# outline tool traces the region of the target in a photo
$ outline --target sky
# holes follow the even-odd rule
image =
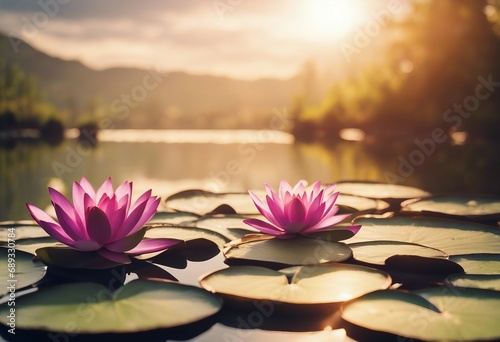
[[[199,74],[212,74],[244,79],[255,79],[264,77],[287,78],[298,73],[306,60],[313,60],[320,65],[327,65],[333,61],[340,63],[350,62],[346,52],[349,45],[357,49],[354,38],[369,29],[368,42],[384,30],[386,15],[397,16],[403,12],[409,0],[143,0],[0,0],[0,31],[10,36],[21,38],[43,52],[65,59],[75,59],[92,68],[101,69],[120,66],[154,68],[166,71],[178,70]],[[362,53],[361,48],[348,53]]]

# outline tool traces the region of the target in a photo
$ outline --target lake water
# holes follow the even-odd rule
[[[133,181],[136,195],[152,188],[154,194],[164,197],[182,190],[195,188],[213,191],[246,191],[250,189],[261,189],[264,182],[276,187],[282,178],[294,183],[302,178],[312,182],[319,180],[328,183],[343,180],[367,180],[387,182],[416,186],[435,193],[474,193],[500,195],[498,144],[471,144],[455,145],[448,143],[424,146],[409,142],[393,141],[389,144],[343,141],[327,146],[316,144],[293,144],[293,137],[283,132],[269,131],[152,131],[129,130],[102,132],[99,143],[93,149],[89,143],[68,139],[58,146],[52,147],[42,143],[19,143],[9,147],[0,147],[0,220],[17,220],[30,218],[25,206],[26,201],[44,208],[50,205],[47,187],[52,186],[70,195],[72,182],[84,176],[96,186],[102,183],[106,177],[111,176],[115,186],[126,180]]]
[[[154,195],[165,197],[181,190],[196,188],[212,191],[243,191],[262,188],[263,182],[277,186],[282,178],[294,182],[302,178],[312,182],[318,180],[328,183],[343,180],[355,180],[390,181],[419,187],[432,192],[477,193],[500,195],[498,146],[493,144],[442,144],[433,148],[429,145],[423,149],[413,142],[394,141],[389,144],[344,141],[328,146],[316,144],[295,144],[291,135],[273,131],[109,131],[101,134],[99,143],[93,148],[86,142],[68,139],[58,146],[52,147],[42,143],[18,143],[13,146],[0,148],[0,220],[31,219],[24,204],[28,202],[44,208],[51,204],[46,187],[51,186],[70,195],[72,182],[85,176],[97,187],[110,175],[115,186],[126,180],[133,181],[136,198],[141,193],[152,187]],[[234,312],[224,309],[217,317],[217,321],[208,331],[200,331],[200,335],[189,340],[200,342],[219,341],[317,341],[336,340],[351,341],[342,330],[327,330],[334,321],[333,316],[320,321],[274,317],[264,317],[262,311]],[[198,276],[225,267],[224,256],[220,255],[203,262],[189,262],[185,269],[164,268],[183,283],[197,286]],[[245,326],[260,328],[246,330]]]

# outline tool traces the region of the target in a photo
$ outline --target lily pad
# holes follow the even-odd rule
[[[356,218],[354,222],[363,226],[355,236],[345,242],[350,244],[352,243],[372,241],[395,241],[419,244],[425,246],[440,250],[449,255],[481,253],[498,253],[500,250],[500,230],[484,225],[468,222],[434,218],[419,218],[396,217],[392,218]]]
[[[25,238],[20,240],[16,240],[16,249],[22,251],[32,254],[36,254],[36,250],[40,248],[51,247],[61,247],[65,245],[52,238],[48,236],[47,237],[29,238]],[[0,247],[6,247],[7,243],[0,242]]]
[[[178,226],[174,226],[166,224],[161,224],[157,223],[152,225],[147,226],[147,231],[145,235],[146,238],[168,238],[184,240],[184,241],[193,240],[201,238],[209,240],[214,242],[218,246],[222,249],[225,244],[230,241],[228,238],[221,234],[211,230],[193,227]]]
[[[23,318],[16,322],[16,329],[49,331],[55,333],[67,333],[69,328],[73,334],[127,333],[148,331],[156,329],[166,329],[186,325],[209,317],[217,313],[221,307],[221,300],[212,294],[195,287],[175,283],[141,280],[135,280],[119,288],[114,294],[105,286],[94,283],[81,283],[60,285],[42,289],[34,293],[23,296],[16,300],[16,315]],[[0,323],[4,325],[8,323],[9,306],[3,304],[0,308]]]
[[[266,268],[253,266],[239,266],[231,267],[214,272],[200,279],[201,286],[211,292],[220,294],[230,299],[246,299],[251,302],[256,300],[263,301],[271,301],[273,306],[281,304],[293,304],[297,307],[286,306],[287,310],[295,309],[300,310],[299,306],[316,305],[337,305],[342,302],[347,301],[372,291],[389,288],[391,281],[390,276],[384,272],[366,267],[346,264],[330,264],[326,265],[307,266],[299,267],[290,280],[286,274]]]
[[[378,199],[364,197],[345,194],[343,193],[338,196],[336,201],[336,205],[340,207],[339,213],[371,213],[377,211],[381,211],[386,209],[390,206],[388,203]]]
[[[105,258],[94,252],[87,252],[75,250],[66,246],[60,247],[44,247],[36,250],[36,254],[41,261],[46,265],[60,268],[75,269],[110,269],[116,267],[123,266],[123,264],[117,263]]]
[[[439,250],[416,244],[396,241],[370,241],[368,242],[353,243],[348,245],[353,251],[353,258],[358,261],[375,265],[385,265],[387,259],[396,256],[417,256],[431,258],[439,258],[444,259],[448,257],[445,253]]]
[[[351,249],[343,243],[301,236],[289,239],[281,239],[267,236],[257,235],[252,239],[243,239],[239,241],[234,241],[225,248],[224,252],[225,258],[249,261],[253,261],[286,265],[310,265],[331,262],[341,262],[351,257],[352,253]]]
[[[449,276],[446,280],[448,284],[459,287],[477,288],[491,290],[500,291],[500,274],[486,275],[479,275],[471,274],[473,275],[465,274],[458,274]]]
[[[244,221],[242,220],[250,218],[249,216],[235,215],[216,215],[212,216],[205,216],[199,219],[195,223],[195,227],[211,230],[223,235],[230,240],[235,240],[240,238],[247,234],[258,233],[259,231],[252,227],[242,222]],[[256,215],[251,217],[257,217]],[[261,218],[260,214],[258,217]]]
[[[148,224],[157,223],[166,223],[174,225],[181,225],[185,226],[197,220],[199,216],[191,213],[177,212],[156,212],[152,219],[148,221]]]
[[[376,199],[407,199],[428,196],[431,194],[419,188],[394,184],[381,183],[375,182],[353,181],[342,181],[337,183],[336,191],[338,191],[343,194],[358,196]]]
[[[4,295],[10,292],[9,286],[13,285],[17,292],[22,288],[36,283],[42,279],[46,272],[45,266],[40,262],[34,261],[34,255],[21,251],[0,247],[0,259],[4,265],[0,270],[0,282],[5,285],[0,291],[0,295]]]
[[[227,205],[234,209],[235,212],[239,214],[245,215],[260,214],[247,192],[237,193],[217,193],[201,190],[186,190],[170,196],[166,200],[166,206],[172,210],[193,213],[202,216],[213,211],[221,205]]]
[[[434,196],[410,200],[402,203],[402,212],[417,213],[429,215],[447,215],[452,217],[465,218],[478,221],[491,221],[500,219],[500,198],[495,197],[473,196],[443,196]]]
[[[475,274],[494,275],[492,274],[500,275],[500,254],[472,254],[470,255],[457,255],[450,257],[450,261],[451,260],[461,265],[464,269],[467,274]]]
[[[49,237],[49,235],[38,225],[33,221],[11,221],[7,222],[0,222],[0,242],[8,242],[8,237],[9,229],[13,229],[15,236],[15,240],[17,241],[25,239],[40,238]]]
[[[498,323],[500,319],[500,292],[465,288],[443,287],[436,287],[410,293],[392,290],[372,292],[346,304],[341,313],[343,319],[358,326],[371,330],[386,332],[402,337],[433,341],[468,341],[491,340],[500,338],[500,329]]]

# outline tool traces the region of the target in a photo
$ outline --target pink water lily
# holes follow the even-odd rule
[[[136,255],[164,250],[180,242],[180,240],[163,238],[157,239],[143,239],[147,229],[142,229],[145,223],[151,219],[157,210],[160,200],[155,196],[151,196],[152,190],[143,193],[132,205],[132,183],[126,181],[114,191],[111,178],[107,179],[96,192],[86,178],[82,177],[80,183],[74,181],[72,190],[73,204],[63,195],[55,189],[49,187],[49,194],[59,223],[41,209],[31,204],[27,204],[28,210],[36,222],[52,237],[58,241],[74,249],[82,251],[94,251],[109,260],[120,263],[130,263],[129,255]]]
[[[247,219],[243,222],[266,234],[271,235],[281,238],[289,238],[299,235],[307,235],[319,231],[333,228],[333,226],[345,220],[350,215],[336,215],[339,209],[335,202],[339,194],[338,192],[334,192],[335,185],[330,185],[323,188],[320,181],[313,184],[310,190],[306,189],[307,183],[301,179],[293,188],[284,180],[280,182],[279,193],[276,193],[269,185],[265,184],[267,205],[252,192],[248,192],[259,211],[269,222],[258,219]],[[339,229],[349,229],[355,234],[360,230],[360,225],[353,226],[344,226]]]

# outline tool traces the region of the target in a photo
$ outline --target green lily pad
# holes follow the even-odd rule
[[[469,255],[455,255],[450,257],[450,261],[451,260],[461,265],[464,269],[467,274],[482,274],[487,275],[500,274],[500,254],[471,254]]]
[[[258,233],[259,231],[252,227],[242,222],[244,221],[242,220],[250,218],[249,216],[235,215],[216,215],[212,216],[206,216],[199,219],[195,222],[195,227],[211,230],[223,235],[230,240],[235,240],[240,238],[247,234]],[[262,218],[262,216],[258,216],[258,218]],[[256,215],[251,217],[257,217]]]
[[[378,265],[385,265],[388,258],[396,256],[417,256],[431,258],[437,258],[444,259],[448,257],[445,253],[439,250],[416,244],[396,241],[371,241],[367,242],[364,242],[348,244],[353,252],[353,257],[355,260],[369,264]]]
[[[355,181],[342,181],[337,183],[336,190],[343,194],[358,196],[376,199],[407,199],[419,197],[429,196],[429,193],[421,189],[413,187],[400,185],[373,182]]]
[[[59,247],[44,247],[36,250],[36,254],[41,261],[46,265],[60,268],[75,269],[110,269],[116,267],[123,266],[123,264],[114,262],[101,256],[95,252],[87,252],[75,250],[66,246]]]
[[[19,318],[16,322],[16,329],[49,331],[55,333],[67,333],[69,328],[73,334],[81,334],[126,333],[150,331],[157,329],[166,329],[186,325],[210,317],[219,311],[221,307],[221,300],[212,294],[195,287],[175,283],[141,280],[135,280],[119,288],[114,294],[105,286],[94,283],[81,283],[60,285],[42,289],[34,293],[23,296],[16,300],[16,314]],[[7,326],[9,309],[8,305],[1,305],[0,310],[0,323]]]
[[[298,305],[294,307],[286,306],[286,310],[301,310],[298,306],[315,305],[339,304],[375,290],[386,289],[391,285],[391,277],[384,272],[366,267],[346,264],[330,264],[326,265],[305,266],[300,267],[294,273],[290,280],[286,274],[266,268],[253,266],[239,266],[231,267],[214,272],[200,279],[201,286],[211,292],[223,295],[227,300],[235,299],[240,302],[245,299],[251,302],[256,300],[263,301],[272,301],[272,305],[287,304]]]
[[[33,221],[11,221],[7,222],[0,222],[0,242],[7,242],[9,229],[13,229],[15,236],[15,240],[17,241],[25,239],[40,238],[50,237],[42,228]]]
[[[419,244],[425,246],[440,250],[449,255],[481,253],[498,253],[500,250],[500,230],[495,228],[479,224],[468,222],[434,218],[423,218],[396,217],[392,218],[356,218],[354,222],[363,226],[356,235],[345,242],[350,244],[354,243],[372,241],[395,241]]]
[[[386,291],[376,291],[363,296],[345,305],[341,313],[343,319],[358,326],[372,330],[386,332],[402,337],[433,341],[469,341],[492,340],[500,338],[500,330],[498,322],[500,321],[500,292],[476,289],[445,287],[436,287],[410,293],[392,290]]]
[[[390,205],[388,203],[378,199],[350,195],[343,193],[338,196],[336,202],[336,206],[337,204],[340,208],[339,214],[344,212],[349,213],[370,213],[387,209]]]
[[[4,295],[10,292],[11,285],[18,291],[22,288],[36,283],[42,279],[47,271],[43,263],[32,260],[35,256],[31,254],[18,250],[0,247],[0,259],[4,266],[0,268],[0,282],[5,285],[0,291],[0,295]]]
[[[225,244],[230,241],[227,237],[217,232],[211,230],[193,227],[177,226],[173,226],[166,224],[158,224],[147,225],[147,231],[145,235],[146,238],[168,238],[184,240],[184,241],[193,240],[201,238],[209,240],[214,242],[218,246],[222,249]]]
[[[185,226],[197,220],[199,216],[191,213],[179,212],[157,212],[149,222],[148,220],[148,224],[159,223],[166,223],[174,225],[181,225]]]
[[[436,214],[447,215],[455,217],[463,217],[475,220],[487,221],[500,219],[500,198],[494,197],[464,196],[433,196],[411,200],[402,203],[402,212],[429,214]]]
[[[454,275],[450,275],[446,280],[448,284],[458,287],[463,287],[484,289],[489,290],[500,291],[500,274],[485,275],[465,274],[458,274]]]
[[[289,239],[280,239],[263,235],[256,235],[250,239],[243,238],[243,239],[231,242],[224,250],[224,254],[227,259],[232,259],[270,263],[285,265],[310,265],[331,262],[341,262],[351,257],[352,253],[351,249],[343,243],[338,242],[300,236]]]
[[[235,212],[239,214],[246,215],[259,214],[259,213],[251,198],[247,192],[241,193],[215,193],[202,190],[186,190],[170,196],[166,199],[166,206],[172,210],[193,213],[202,216],[213,211],[221,205],[227,205],[234,209]]]
[[[32,254],[36,254],[36,250],[41,248],[50,247],[61,247],[65,246],[65,245],[52,238],[48,236],[47,237],[29,238],[22,239],[20,240],[16,240],[16,249],[22,251]],[[7,243],[0,242],[0,247],[6,247]]]

